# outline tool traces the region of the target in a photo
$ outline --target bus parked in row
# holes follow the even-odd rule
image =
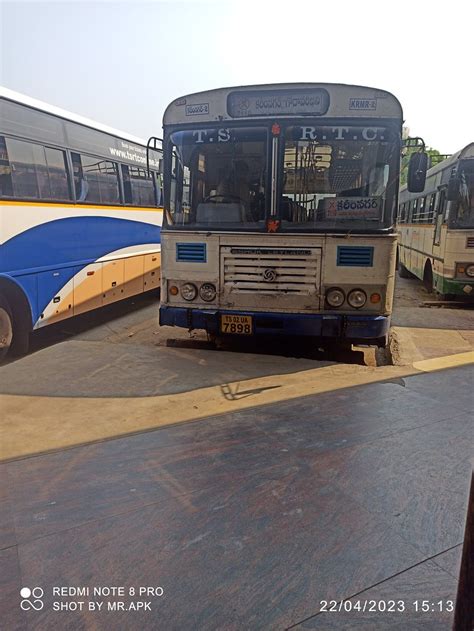
[[[417,277],[423,281],[428,292],[434,291],[441,296],[447,298],[458,296],[474,296],[474,143],[470,143],[460,151],[428,170],[424,190],[418,193],[410,193],[406,185],[400,188],[398,218],[399,240],[398,251],[400,277]]]
[[[147,172],[146,143],[139,139],[4,88],[0,89],[0,355],[5,355],[9,348],[20,353],[27,351],[29,334],[32,330],[160,286],[160,233],[162,218],[161,151],[152,151],[149,157],[150,168]]]
[[[397,207],[403,114],[399,102],[392,94],[378,89],[350,85],[301,83],[253,86],[220,89],[184,96],[170,103],[164,115],[164,162],[165,217],[162,235],[162,283],[160,324],[206,330],[211,336],[269,334],[299,335],[385,346],[393,300],[397,234],[394,228]],[[410,164],[410,187],[422,188],[426,154],[416,153]]]

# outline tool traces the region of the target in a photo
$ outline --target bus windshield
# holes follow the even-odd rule
[[[285,136],[282,191],[280,201],[280,210],[283,230],[334,229],[372,229],[391,225],[395,197],[394,184],[397,180],[398,174],[395,156],[399,155],[398,144],[387,129],[372,127],[325,127],[293,126],[287,128]]]
[[[172,227],[231,229],[245,229],[249,230],[262,228],[264,223],[267,194],[267,129],[259,127],[241,128],[231,129],[210,129],[175,132],[171,136],[173,154],[171,168],[170,210],[172,219]]]
[[[449,223],[451,228],[474,228],[474,160],[470,160],[460,164],[459,169],[459,185],[458,200],[456,204],[455,212],[450,212]]]
[[[273,205],[274,218],[280,220],[280,231],[368,230],[386,228],[392,225],[395,204],[399,162],[399,136],[386,128],[357,126],[341,127],[328,126],[316,127],[306,124],[282,127],[276,140],[269,126],[243,126],[220,129],[196,129],[171,132],[169,140],[172,157],[168,166],[170,173],[168,228],[260,231],[265,229],[265,223]],[[271,173],[278,173],[272,191],[277,203],[271,204]],[[277,168],[272,168],[271,159],[277,162]],[[273,151],[276,141],[279,149]]]

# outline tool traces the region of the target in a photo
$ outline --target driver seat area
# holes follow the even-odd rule
[[[204,224],[207,223],[211,224],[226,223],[236,223],[245,222],[245,209],[243,204],[235,202],[229,203],[222,203],[204,202],[198,204],[196,211],[196,222]]]

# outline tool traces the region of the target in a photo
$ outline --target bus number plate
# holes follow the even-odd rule
[[[233,315],[225,314],[221,316],[221,332],[225,334],[229,334],[252,335],[252,316],[237,315]]]

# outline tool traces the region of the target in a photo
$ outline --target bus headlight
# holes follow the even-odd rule
[[[353,289],[348,295],[347,300],[350,306],[354,308],[358,309],[362,308],[365,304],[367,300],[367,295],[363,290],[359,289]]]
[[[332,307],[336,308],[341,306],[344,302],[345,298],[345,294],[341,289],[337,288],[330,288],[326,293],[326,300],[328,304]]]
[[[202,284],[199,290],[199,294],[203,301],[210,302],[214,300],[216,296],[216,288],[213,284],[209,283],[205,283],[203,284]]]
[[[191,301],[195,299],[197,295],[197,289],[195,285],[191,283],[187,283],[183,285],[182,285],[180,289],[181,296],[182,296],[184,300],[189,301]]]
[[[473,278],[474,278],[474,264],[469,264],[471,265],[467,265],[465,269],[465,274],[470,277]]]

